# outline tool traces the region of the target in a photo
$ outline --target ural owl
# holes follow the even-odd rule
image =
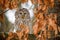
[[[18,9],[20,10],[16,11],[15,16],[16,20],[15,18],[15,25],[18,31],[19,30],[20,30],[19,26],[20,24],[24,24],[26,27],[27,25],[30,30],[30,15],[28,10],[24,8],[21,8],[23,9]]]

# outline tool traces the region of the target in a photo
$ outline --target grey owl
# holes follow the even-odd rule
[[[30,26],[30,14],[28,10],[24,8],[17,10],[15,14],[15,19],[16,17],[15,22],[16,27],[18,27],[17,29],[19,29],[19,26],[21,24],[23,24],[27,26]]]

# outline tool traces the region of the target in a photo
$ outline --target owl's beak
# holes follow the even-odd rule
[[[24,19],[24,16],[21,17]]]

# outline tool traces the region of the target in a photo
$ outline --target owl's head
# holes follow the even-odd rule
[[[17,9],[15,16],[17,17],[15,18],[24,19],[29,19],[30,17],[29,11],[27,9],[23,8],[18,10]]]

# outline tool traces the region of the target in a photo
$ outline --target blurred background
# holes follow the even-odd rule
[[[60,0],[0,0],[0,40],[60,40]],[[23,34],[23,32],[22,33],[16,30],[16,29],[15,30],[13,26],[14,26],[14,23],[15,23],[15,13],[17,10],[21,8],[25,8],[28,9],[29,12],[30,13],[31,24],[30,27],[31,27],[31,31],[33,29],[34,31],[32,32],[32,34]],[[53,17],[56,18],[55,24],[53,24],[53,22],[51,21],[53,26],[53,29],[55,30],[54,28],[56,24],[57,31],[58,33],[57,34],[56,37],[52,37],[53,35],[52,36],[50,35],[50,36],[48,36],[44,33],[44,37],[40,37],[42,35],[43,36],[43,31],[42,34],[39,33],[40,30],[39,31],[37,31],[39,29],[37,27],[42,25],[40,25],[41,23],[40,24],[37,22],[37,20],[40,20],[39,22],[41,22],[41,20],[45,20],[45,18],[48,18],[46,20],[49,20],[49,15],[52,14],[52,16],[50,16],[52,19],[53,15],[55,15],[56,14],[56,17]],[[24,38],[21,39],[20,36],[17,36],[23,34]],[[38,18],[42,15],[45,15],[45,18],[41,17],[41,19]],[[35,30],[38,32],[36,34],[34,34]],[[36,28],[35,25],[38,25]],[[50,33],[51,34],[55,32]],[[48,37],[45,37],[45,35]],[[34,29],[33,27],[35,27]],[[28,35],[27,37],[26,35]],[[55,33],[54,36],[55,36]],[[50,37],[50,38],[47,38]],[[40,14],[40,13],[42,13]],[[44,24],[44,22],[43,23]],[[37,30],[36,29],[37,28]],[[47,29],[46,30],[47,31]],[[11,38],[11,37],[13,37]],[[15,38],[15,37],[17,37]],[[48,23],[47,23],[48,24]],[[39,27],[40,28],[40,27]],[[42,28],[41,28],[42,29]],[[49,34],[49,33],[48,33]],[[24,35],[25,35],[25,36]],[[37,36],[36,36],[37,35]],[[39,36],[40,35],[40,36]],[[45,38],[44,38],[45,37]]]

